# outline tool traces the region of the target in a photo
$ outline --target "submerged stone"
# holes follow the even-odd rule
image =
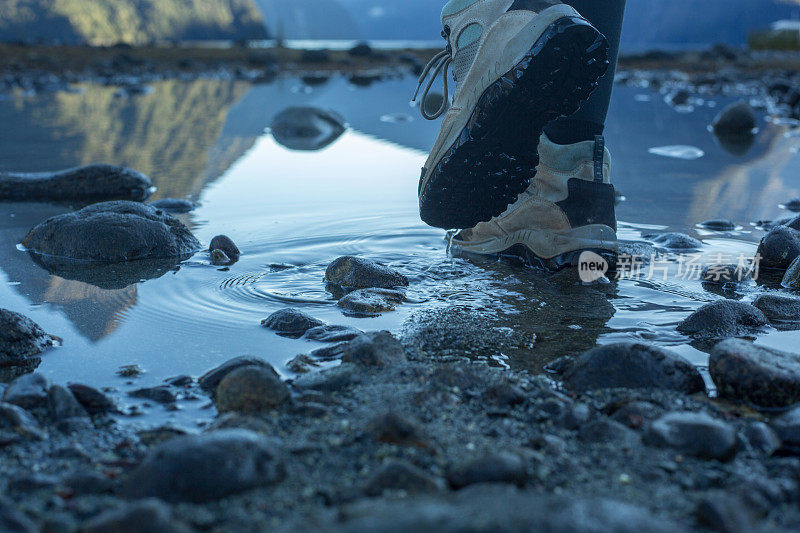
[[[715,419],[704,413],[682,412],[674,412],[666,414],[649,425],[644,434],[644,442],[650,445],[674,449],[679,452],[705,459],[730,460],[735,455],[737,446],[737,435],[733,427],[726,423]]]
[[[156,497],[168,502],[186,502],[201,503],[219,499],[251,489],[275,484],[285,478],[285,468],[282,451],[278,442],[246,430],[223,430],[195,436],[178,437],[156,447],[150,452],[139,467],[129,475],[123,484],[122,495],[130,499]]]
[[[343,308],[346,314],[356,316],[374,316],[386,312],[393,311],[397,306],[406,300],[404,292],[388,289],[372,289],[358,289],[346,295],[338,301],[338,306]]]
[[[382,288],[388,289],[410,285],[406,277],[395,270],[370,260],[351,256],[345,256],[335,260],[326,269],[325,279],[327,283],[334,284],[346,289]]]
[[[91,205],[78,211],[57,216],[49,219],[33,228],[21,243],[30,251],[50,257],[105,263],[116,263],[139,260],[184,257],[200,249],[200,243],[180,221],[147,205],[133,202],[117,201]]]
[[[710,356],[709,369],[712,378],[717,386],[720,397],[740,401],[749,402],[761,407],[785,407],[800,402],[800,355],[762,347],[739,339],[730,339],[719,343],[715,346]]]
[[[134,170],[110,165],[93,165],[55,172],[35,173],[0,173],[0,201],[91,201],[120,200],[143,201],[150,195],[153,186],[148,177]]]
[[[597,347],[575,358],[561,360],[558,365],[562,380],[566,387],[577,392],[608,388],[621,388],[642,389],[656,388],[674,390],[689,394],[705,391],[703,379],[694,365],[679,355],[661,348],[639,343],[620,343]]]
[[[677,330],[682,333],[702,339],[720,339],[747,335],[752,334],[767,324],[767,319],[763,312],[749,304],[731,300],[720,300],[705,305],[693,313],[678,325]]]
[[[235,370],[226,376],[219,384],[216,395],[216,405],[219,412],[261,413],[286,405],[290,400],[289,388],[271,366],[245,366]]]
[[[325,325],[322,321],[312,317],[305,313],[297,309],[291,308],[287,308],[277,311],[262,321],[261,325],[276,332],[280,336],[295,338],[301,337],[310,329]]]
[[[767,269],[786,270],[797,257],[800,256],[800,232],[792,228],[780,225],[774,228],[762,238],[757,253],[760,257],[760,267]]]
[[[128,393],[132,397],[149,400],[163,404],[171,404],[176,402],[177,398],[175,394],[169,386],[163,385],[155,387],[138,389]]]

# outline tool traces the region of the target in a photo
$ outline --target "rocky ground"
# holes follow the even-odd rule
[[[530,341],[495,325],[478,311],[457,307],[421,311],[399,332],[365,332],[324,322],[294,309],[285,309],[265,318],[262,325],[276,335],[325,342],[328,346],[295,358],[288,367],[298,376],[287,382],[260,358],[238,357],[202,376],[177,376],[159,387],[136,390],[134,396],[169,405],[179,400],[205,401],[219,413],[202,433],[190,435],[169,426],[136,432],[116,424],[117,406],[91,384],[52,385],[34,369],[58,340],[21,315],[0,309],[0,532],[222,531],[434,531],[794,531],[800,523],[800,357],[749,343],[766,327],[800,329],[800,300],[789,291],[800,287],[800,218],[763,223],[768,230],[759,248],[765,293],[751,303],[722,299],[700,308],[676,327],[710,355],[709,375],[719,394],[708,396],[707,381],[695,367],[671,351],[637,342],[604,346],[556,360],[543,376],[491,367],[487,361],[508,347]],[[241,253],[233,241],[219,235],[205,252],[186,227],[167,213],[193,208],[176,200],[144,205],[150,181],[134,171],[112,167],[89,167],[38,177],[0,174],[0,197],[4,202],[36,197],[55,202],[81,182],[87,200],[116,199],[50,219],[32,229],[22,242],[44,268],[67,279],[85,279],[108,288],[159,275],[191,253],[207,253],[217,265],[236,261]],[[663,90],[677,106],[697,94],[728,91],[733,84],[787,118],[800,111],[795,71],[746,55],[723,48],[701,55],[652,55],[627,60],[619,82]],[[6,88],[26,90],[27,81],[50,75],[59,83],[98,78],[92,61],[115,61],[99,79],[116,84],[120,75],[169,76],[203,63],[156,67],[137,50],[105,49],[87,58],[66,55],[62,66],[47,63],[40,49],[10,49],[0,66]],[[409,278],[365,258],[344,257],[332,261],[326,273],[327,288],[347,314],[362,316],[382,313],[404,302]],[[713,126],[718,135],[738,142],[752,134],[755,121],[751,107],[738,104],[722,112]],[[288,64],[371,67],[388,59],[366,59],[362,52],[292,59]],[[752,273],[738,265],[713,265],[703,273],[707,284],[737,284]],[[669,233],[644,237],[663,250],[693,250],[703,245],[687,235]],[[584,289],[573,270],[559,273],[560,286]],[[389,59],[413,71],[421,58]],[[265,54],[273,52],[236,49],[208,54]],[[10,195],[20,181],[28,184],[20,199]],[[707,227],[729,227],[729,221],[707,221]],[[102,274],[107,263],[116,263],[113,276]],[[211,72],[199,67],[186,76]],[[594,296],[604,300],[602,283]]]

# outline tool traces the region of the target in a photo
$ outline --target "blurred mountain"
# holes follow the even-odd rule
[[[0,0],[0,41],[83,43],[98,45],[121,43],[140,44],[163,40],[241,40],[266,38],[267,34],[261,14],[251,0]]]
[[[800,0],[628,0],[622,48],[630,50],[664,47],[688,47],[722,43],[744,46],[749,30],[766,27],[775,20],[800,17]],[[256,0],[270,24],[270,29],[282,25],[286,38],[311,39],[434,40],[440,39],[440,11],[445,2],[430,0],[291,0]]]

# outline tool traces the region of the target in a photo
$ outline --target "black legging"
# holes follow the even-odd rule
[[[573,7],[607,37],[610,45],[610,64],[606,75],[601,79],[598,87],[574,115],[556,120],[545,128],[546,135],[554,142],[560,144],[570,144],[587,140],[594,140],[594,136],[602,134],[604,129],[612,92],[617,63],[626,0],[564,0],[565,3]]]

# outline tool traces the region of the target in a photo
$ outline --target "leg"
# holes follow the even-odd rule
[[[558,119],[545,128],[546,135],[556,144],[571,144],[594,139],[596,135],[602,135],[610,102],[619,50],[619,46],[626,0],[565,0],[602,33],[605,35],[610,45],[610,64],[606,75],[600,80],[599,85],[588,100],[584,102],[577,112],[571,116]]]

